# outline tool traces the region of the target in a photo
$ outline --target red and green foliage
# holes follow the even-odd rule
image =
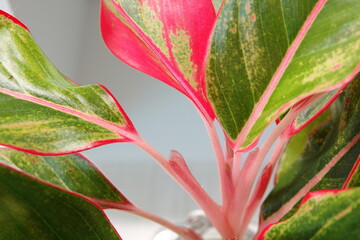
[[[80,86],[63,75],[54,67],[37,45],[25,25],[7,13],[0,10],[0,144],[5,147],[0,148],[0,239],[121,239],[102,211],[106,208],[119,209],[150,219],[167,227],[186,239],[201,240],[201,236],[191,229],[175,225],[157,216],[138,208],[119,192],[91,162],[77,152],[115,142],[131,142],[146,152],[185,190],[204,211],[211,222],[225,240],[242,238],[250,221],[257,209],[261,207],[259,230],[253,239],[357,239],[359,234],[360,204],[360,132],[360,41],[360,0],[284,0],[280,1],[230,0],[101,0],[101,30],[104,41],[113,54],[129,65],[160,80],[181,92],[192,102],[204,121],[217,161],[222,196],[221,203],[215,202],[195,179],[180,153],[172,151],[169,159],[163,156],[142,138],[113,95],[102,85]],[[263,144],[258,144],[258,140],[266,128],[276,121],[277,125]],[[273,175],[276,185],[265,200],[265,192]],[[216,121],[222,126],[223,140],[215,127]],[[226,142],[226,149],[221,144],[222,140]]]

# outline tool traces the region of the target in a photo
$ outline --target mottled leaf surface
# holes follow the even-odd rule
[[[337,97],[339,93],[339,88],[334,90],[326,93],[319,99],[305,110],[297,117],[296,118],[292,124],[292,129],[290,134],[294,134],[296,133],[305,127],[309,124],[331,104]]]
[[[80,197],[50,186],[20,173],[13,169],[0,164],[0,239],[7,240],[21,240],[26,239],[49,240],[79,239],[98,240],[111,240],[120,239],[116,232],[102,211],[90,202]]]
[[[207,63],[207,92],[220,122],[230,139],[238,146],[244,149],[252,145],[269,123],[274,120],[291,106],[306,96],[322,91],[338,84],[349,81],[348,77],[353,75],[360,61],[360,17],[358,13],[360,9],[360,2],[356,0],[308,1],[298,1],[288,0],[278,1],[228,0],[223,6],[213,34],[210,52]]]
[[[26,173],[30,174],[36,178],[65,189],[91,198],[126,204],[128,203],[127,199],[110,183],[97,167],[82,155],[78,154],[73,154],[61,156],[38,156],[27,153],[17,151],[12,149],[0,148],[0,163],[2,163]]]
[[[172,86],[188,96],[207,117],[213,118],[213,112],[205,96],[203,84],[203,68],[208,39],[215,20],[215,10],[211,0],[186,1],[158,0],[103,0],[101,14],[101,29],[104,41],[110,50],[120,59],[131,66],[152,76]]]
[[[96,85],[80,86],[70,81],[57,70],[50,62],[34,41],[28,31],[0,13],[0,140],[1,144],[25,150],[31,152],[51,154],[58,154],[78,151],[111,142],[128,141],[122,133],[135,132],[132,124],[111,94],[102,86]]]
[[[334,239],[358,239],[360,232],[359,224],[360,214],[360,188],[338,192],[326,191],[314,192],[308,195],[298,211],[294,216],[284,222],[280,222],[271,226],[263,232],[259,239],[264,240],[293,240],[298,239],[305,240],[309,239],[313,240]]]
[[[270,216],[275,213],[285,204],[291,201],[293,197],[301,191],[310,181],[314,181],[315,185],[307,191],[322,189],[334,189],[342,187],[356,162],[360,153],[359,131],[360,127],[360,96],[359,98],[360,83],[359,78],[353,80],[344,93],[332,104],[330,109],[321,114],[316,120],[291,138],[285,149],[280,161],[276,185],[264,203],[262,210],[262,218],[266,219]],[[331,168],[327,165],[334,159],[344,150],[347,150],[346,154]],[[319,172],[326,170],[326,175],[320,179],[314,178]]]

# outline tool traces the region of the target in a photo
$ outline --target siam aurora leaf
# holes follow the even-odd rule
[[[336,89],[322,95],[320,99],[319,99],[314,103],[310,106],[298,116],[295,119],[292,124],[291,129],[288,130],[290,135],[294,135],[295,134],[305,127],[311,123],[324,111],[325,111],[338,96],[341,92],[343,90]]]
[[[114,142],[131,141],[131,137],[136,134],[134,127],[124,112],[108,90],[102,86],[98,85],[79,86],[62,75],[50,62],[34,41],[27,29],[20,25],[5,13],[0,11],[0,140],[1,144],[33,153],[52,155],[56,155],[79,151],[105,144]]]
[[[0,163],[0,239],[7,240],[21,240],[26,239],[49,240],[74,239],[80,239],[97,240],[104,239],[111,240],[120,239],[117,233],[106,217],[104,213],[99,206],[81,197],[63,190],[45,184],[10,167],[5,166]]]
[[[360,9],[360,2],[356,0],[317,0],[306,1],[300,0],[290,0],[278,1],[228,0],[222,8],[212,38],[210,53],[208,57],[206,69],[207,91],[218,118],[235,149],[246,150],[252,147],[266,127],[292,106],[306,97],[322,92],[330,91],[346,84],[356,75],[360,68],[360,17],[358,13]]]
[[[101,29],[104,41],[110,50],[120,59],[131,66],[158,79],[175,88],[189,97],[206,117],[211,120],[213,119],[213,112],[205,96],[203,78],[204,78],[203,69],[209,36],[216,17],[212,0],[184,1],[154,0],[102,0],[101,17]]]
[[[323,189],[339,189],[343,187],[349,176],[353,171],[354,166],[358,160],[360,151],[360,136],[359,132],[360,124],[360,99],[359,95],[360,87],[360,78],[358,77],[352,81],[343,94],[331,105],[330,109],[323,113],[309,125],[291,138],[286,147],[280,161],[276,185],[265,201],[262,210],[262,220],[271,223],[273,218],[280,219],[286,214],[286,219],[297,210],[295,204],[304,197],[307,192]]]
[[[300,239],[305,240],[310,239],[314,240],[327,239],[357,239],[360,233],[359,223],[360,213],[360,188],[354,188],[356,189],[337,191],[323,191],[313,192],[307,195],[302,202],[300,208],[294,216],[285,221],[274,224],[264,230],[258,240],[264,240],[270,239],[285,240]]]
[[[81,154],[75,154],[60,156],[38,156],[6,148],[0,148],[0,163],[16,169],[20,172],[29,174],[38,179],[61,188],[95,199],[105,201],[115,202],[119,204],[130,204],[128,200],[114,187],[93,163],[92,163]]]

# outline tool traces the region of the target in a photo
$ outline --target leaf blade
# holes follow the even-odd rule
[[[336,15],[337,5],[341,1],[295,1],[281,1],[283,2],[265,1],[259,3],[255,1],[239,1],[233,0],[227,2],[222,9],[215,29],[207,66],[207,86],[208,94],[220,122],[229,138],[233,141],[234,149],[244,151],[252,146],[264,129],[272,121],[294,104],[303,98],[322,91],[327,91],[347,83],[354,77],[359,69],[359,60],[355,52],[360,51],[357,37],[360,31],[357,27],[360,21],[357,16],[351,13],[360,7],[358,3],[346,2],[343,11],[348,13],[353,18],[337,19],[332,19],[331,15]],[[298,77],[306,77],[299,74],[299,59],[302,54],[323,45],[334,46],[334,50],[341,50],[335,46],[343,42],[338,36],[350,41],[346,46],[345,52],[348,58],[342,62],[333,63],[329,57],[326,64],[319,63],[322,58],[326,58],[325,54],[312,59],[312,61],[319,60],[318,64],[307,62],[302,62],[310,72],[317,67],[325,68],[324,75],[334,70],[338,75],[334,74],[326,84],[322,82],[325,78],[317,76],[307,82],[313,83],[312,87],[306,86],[299,81],[290,81],[294,75]],[[324,20],[337,26],[330,35],[324,27]],[[315,38],[317,30],[325,38]],[[347,26],[345,22],[353,23],[354,27]],[[350,37],[350,30],[355,38]],[[295,21],[294,16],[300,17]]]
[[[15,168],[19,171],[29,174],[36,178],[48,183],[59,187],[93,199],[119,203],[117,204],[130,204],[128,200],[115,188],[94,164],[90,162],[87,158],[80,154],[75,154],[60,156],[39,156],[10,149],[4,148],[0,148],[0,162],[8,166]]]
[[[312,123],[291,138],[280,160],[279,174],[277,184],[264,203],[262,211],[263,219],[268,222],[278,214],[281,218],[309,191],[331,188],[341,188],[346,180],[358,158],[360,143],[359,141],[360,137],[358,130],[360,125],[359,118],[359,99],[358,92],[360,85],[358,76],[350,84],[343,94],[331,105],[332,115],[328,109]]]
[[[322,191],[310,193],[302,203],[298,212],[291,218],[286,221],[274,224],[265,230],[258,239],[326,239],[357,238],[359,233],[359,228],[355,227],[358,225],[358,219],[360,215],[360,191],[359,187],[354,189],[345,191]]]
[[[1,133],[0,142],[4,145],[34,153],[55,155],[78,151],[112,142],[130,141],[123,135],[136,132],[131,122],[109,91],[104,87],[99,85],[79,86],[62,75],[49,61],[36,44],[27,30],[2,14],[0,18],[0,36],[1,40],[0,47],[1,54],[0,59],[0,103],[2,107],[0,129]],[[93,133],[93,138],[85,136],[85,132]],[[21,132],[25,133],[23,137],[29,141],[21,140]],[[40,128],[45,128],[48,133],[43,130]],[[63,126],[65,131],[60,131]]]
[[[95,239],[120,239],[118,235],[107,219],[102,211],[92,203],[87,200],[37,181],[28,176],[22,174],[13,169],[0,164],[0,192],[1,190],[0,199],[1,203],[0,220],[2,228],[0,235],[1,239],[20,239],[28,238],[35,239]]]
[[[215,19],[215,11],[211,0],[179,2],[146,0],[147,1],[111,0],[102,0],[101,29],[104,41],[110,50],[121,60],[133,67],[162,81],[180,91],[190,98],[207,118],[212,119],[213,115],[212,110],[205,96],[203,82],[203,64],[207,46],[203,41],[208,39]]]

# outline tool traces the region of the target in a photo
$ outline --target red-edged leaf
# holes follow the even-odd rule
[[[0,239],[7,240],[21,240],[25,239],[48,240],[75,239],[100,240],[119,240],[120,238],[99,205],[74,193],[48,185],[44,182],[34,178],[30,175],[24,174],[13,168],[0,163]]]
[[[115,203],[119,206],[124,205],[132,205],[108,180],[96,166],[81,154],[72,154],[61,156],[38,156],[6,148],[0,148],[0,162],[2,164],[16,169],[23,174],[30,174],[35,178],[44,181],[51,185],[77,193],[97,201],[105,201]]]
[[[336,89],[334,90],[324,94],[314,103],[310,106],[297,117],[295,119],[291,124],[291,126],[288,130],[288,134],[293,135],[294,135],[304,128],[310,124],[322,113],[328,108],[339,95],[343,90],[344,89]]]
[[[360,100],[359,96],[360,84],[360,77],[356,77],[347,88],[331,106],[328,110],[323,113],[313,122],[290,139],[281,157],[278,172],[277,183],[263,204],[262,213],[262,220],[261,227],[288,217],[292,215],[296,210],[301,199],[309,192],[322,189],[341,189],[349,177],[352,173],[360,152],[360,135],[359,131],[360,127]]]
[[[353,167],[344,184],[343,188],[349,188],[356,187],[360,187],[360,156],[358,156],[357,160]],[[359,151],[360,153],[360,150]]]
[[[131,122],[115,99],[105,87],[98,85],[79,86],[62,75],[50,62],[34,41],[28,31],[20,24],[7,14],[3,13],[0,16],[0,144],[29,152],[40,154],[55,155],[78,151],[113,142],[130,141],[137,134]]]
[[[213,33],[211,46],[206,68],[207,93],[219,120],[235,150],[246,151],[254,147],[261,134],[268,125],[291,107],[312,95],[333,90],[350,82],[360,70],[360,37],[360,20],[359,15],[360,5],[358,0],[311,0],[307,1],[299,0],[274,1],[270,0],[257,1],[253,0],[226,0],[221,9]]]
[[[258,240],[271,240],[275,239],[280,240],[285,240],[298,239],[305,240],[309,239],[313,240],[328,239],[358,239],[360,232],[359,224],[360,214],[360,188],[348,190],[330,190],[313,192],[308,194],[301,203],[300,208],[294,216],[285,221],[270,225],[262,232]]]
[[[101,28],[104,41],[111,51],[120,59],[131,66],[152,76],[166,83],[180,91],[190,98],[205,116],[213,118],[212,110],[205,96],[203,81],[203,74],[204,60],[207,48],[208,39],[215,20],[215,11],[211,0],[186,1],[158,0],[102,0],[101,17]]]

